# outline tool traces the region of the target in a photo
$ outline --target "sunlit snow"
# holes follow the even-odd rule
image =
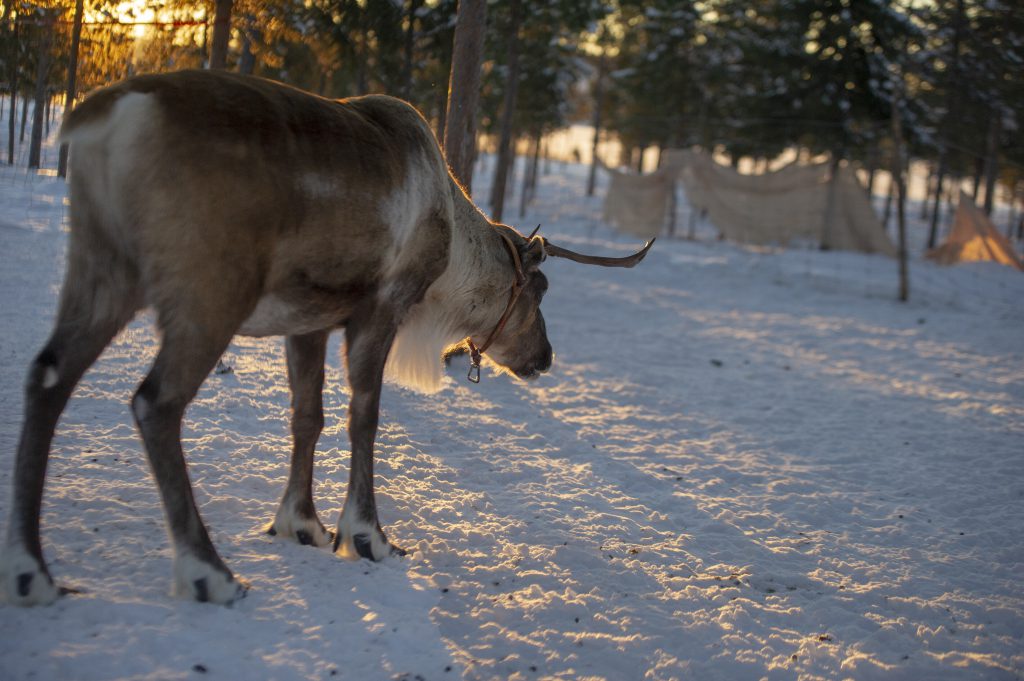
[[[341,561],[329,552],[273,539],[259,531],[272,517],[287,474],[289,399],[281,340],[237,339],[223,359],[234,371],[210,376],[187,415],[184,440],[200,509],[226,562],[253,585],[248,597],[231,609],[170,598],[170,557],[159,502],[127,404],[156,352],[150,317],[144,314],[118,337],[80,385],[57,431],[44,503],[43,547],[58,583],[81,590],[48,608],[0,608],[0,679],[725,679],[1020,679],[1024,664],[1024,275],[1000,266],[939,267],[916,258],[911,262],[911,302],[896,303],[896,263],[883,257],[804,250],[751,249],[716,241],[706,225],[698,242],[662,239],[635,270],[610,270],[549,259],[550,292],[543,306],[556,356],[552,373],[529,385],[493,375],[468,385],[464,360],[453,361],[444,391],[429,397],[386,386],[376,462],[378,505],[388,535],[412,555],[380,564]],[[7,514],[26,366],[49,333],[66,247],[64,184],[3,166],[0,175],[0,518]],[[599,224],[600,196],[585,198],[586,167],[555,165],[542,176],[538,199],[520,222],[573,249],[622,255],[639,245]],[[347,479],[346,386],[336,337],[329,354],[325,402],[327,425],[320,441],[314,493],[325,523],[336,523]]]

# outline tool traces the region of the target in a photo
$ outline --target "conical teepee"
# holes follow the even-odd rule
[[[953,228],[943,244],[927,253],[927,257],[943,264],[972,261],[992,261],[1011,266],[1024,271],[1020,257],[1016,253],[1012,245],[994,226],[982,210],[977,207],[969,195],[961,191]]]

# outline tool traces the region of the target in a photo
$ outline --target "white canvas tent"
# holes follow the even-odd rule
[[[645,175],[627,173],[605,167],[610,177],[609,185],[603,205],[603,220],[621,232],[647,239],[658,235],[664,226],[668,211],[674,204],[673,197],[678,171],[663,165],[658,171]]]
[[[961,190],[953,228],[943,244],[927,253],[927,257],[943,264],[971,261],[991,261],[1014,267],[1019,270],[1024,270],[1024,266],[1009,240],[998,231],[982,210],[977,207],[969,195]]]
[[[803,166],[792,164],[777,171],[759,175],[743,175],[731,168],[715,163],[709,155],[676,149],[671,155],[671,163],[682,167],[680,174],[690,204],[708,214],[712,222],[726,238],[744,243],[785,245],[800,240],[816,243],[825,248],[895,255],[895,248],[876,217],[868,197],[850,168],[841,164],[832,178],[827,163]]]

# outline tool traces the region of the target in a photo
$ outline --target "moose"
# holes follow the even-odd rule
[[[40,511],[48,456],[56,424],[77,382],[118,332],[141,308],[152,307],[162,339],[151,369],[134,394],[130,406],[161,496],[173,551],[173,595],[227,605],[244,596],[247,587],[225,565],[213,545],[195,503],[180,440],[183,412],[234,336],[285,336],[287,372],[292,398],[292,451],[289,478],[268,534],[305,544],[330,547],[343,558],[380,560],[405,552],[390,542],[381,527],[374,498],[373,457],[383,376],[426,391],[440,389],[445,352],[468,349],[476,381],[485,352],[489,364],[524,380],[549,370],[553,357],[539,305],[549,283],[538,267],[547,255],[602,266],[633,267],[644,258],[653,241],[631,256],[614,258],[580,254],[487,219],[451,175],[430,126],[413,105],[380,94],[332,101],[270,80],[222,72],[186,71],[135,77],[93,93],[66,118],[60,135],[70,146],[70,228],[66,268],[53,332],[29,368],[6,537],[0,570],[8,602],[24,605],[52,603],[60,594],[42,557]],[[323,426],[322,391],[328,334],[344,328],[347,377],[351,390],[348,427],[351,462],[346,498],[334,533],[319,521],[312,496],[314,450]]]

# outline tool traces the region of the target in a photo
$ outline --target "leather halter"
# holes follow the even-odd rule
[[[478,347],[473,343],[472,338],[467,339],[470,352],[471,364],[467,378],[470,382],[479,383],[482,354],[488,349],[503,330],[509,319],[513,309],[526,283],[526,277],[523,271],[521,259],[517,249],[509,237],[504,234],[499,233],[511,255],[515,269],[515,274],[509,299],[504,311],[496,324],[482,345]]]

